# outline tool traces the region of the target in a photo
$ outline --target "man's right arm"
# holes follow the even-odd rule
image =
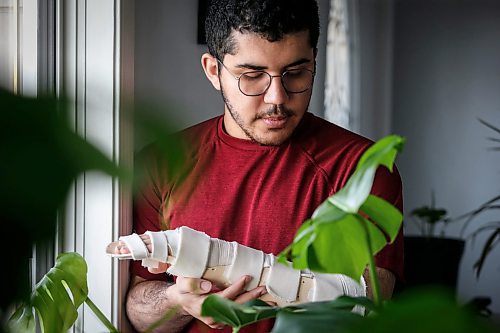
[[[177,304],[168,296],[167,289],[175,284],[162,281],[149,281],[137,276],[133,276],[130,285],[128,294],[126,307],[129,320],[138,331],[143,331],[166,314],[170,310],[176,308]],[[184,313],[180,308],[177,313],[169,320],[155,330],[154,332],[181,332],[186,325],[194,318]]]
[[[213,318],[200,316],[203,302],[212,291],[212,283],[206,280],[195,278],[189,278],[178,276],[175,284],[159,281],[148,281],[135,275],[131,282],[127,299],[127,312],[129,319],[137,330],[142,331],[161,318],[171,309],[178,309],[174,316],[153,332],[180,332],[194,317],[212,328],[221,328],[225,325],[215,322]],[[231,300],[241,304],[257,298],[266,293],[266,288],[261,286],[245,292],[245,287],[251,280],[251,276],[243,276],[227,288],[217,292],[218,296]],[[160,272],[165,267],[161,267],[155,271]],[[150,269],[153,273],[156,269]]]

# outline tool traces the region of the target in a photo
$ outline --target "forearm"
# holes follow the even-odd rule
[[[167,289],[172,285],[162,281],[143,281],[133,285],[130,289],[127,298],[127,314],[130,321],[137,330],[142,332],[152,324],[164,316],[168,311],[173,309],[177,306],[167,295]],[[157,328],[154,332],[181,332],[184,327],[192,320],[192,316],[186,315],[184,311],[179,310],[167,321]]]
[[[394,289],[395,281],[395,277],[393,273],[386,269],[376,267],[377,276],[379,281],[380,287],[380,291],[382,299],[386,300],[391,298]],[[367,296],[371,299],[373,299],[373,296],[370,276],[368,268],[366,269],[363,276],[367,284]]]

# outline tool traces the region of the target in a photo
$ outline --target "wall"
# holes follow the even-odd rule
[[[457,216],[471,210],[500,192],[500,152],[486,150],[491,145],[485,137],[496,135],[478,122],[478,117],[500,127],[500,1],[444,1],[399,0],[395,7],[393,118],[393,132],[406,136],[407,144],[398,164],[403,177],[406,213],[418,206],[430,203],[431,190],[435,191],[437,206],[446,208],[451,216]],[[479,295],[489,295],[493,297],[492,308],[496,313],[500,313],[500,296],[498,285],[500,278],[500,246],[496,247],[487,261],[480,279],[475,278],[472,269],[486,235],[477,238],[474,245],[469,240],[461,265],[458,290],[459,297],[465,301]],[[446,228],[446,234],[458,238],[461,225],[456,224]],[[495,215],[483,216],[475,225],[498,220],[498,210]],[[408,234],[418,233],[407,221],[406,230]]]
[[[157,112],[164,113],[166,108],[172,109],[173,118],[176,122],[173,128],[182,128],[210,118],[223,113],[222,99],[219,92],[215,90],[206,78],[201,67],[200,58],[206,50],[206,45],[197,45],[197,20],[198,0],[183,0],[170,1],[154,0],[147,3],[137,2],[136,9],[135,78],[135,95],[137,104],[145,100],[158,106]],[[318,73],[315,82],[315,87],[310,106],[312,112],[319,115],[323,115],[324,75],[325,57],[326,27],[329,4],[329,0],[320,0],[321,32],[319,44],[319,54],[317,60]]]
[[[379,139],[384,136],[390,134],[391,126],[392,62],[393,12],[393,0],[357,0],[356,5],[358,34],[356,35],[358,48],[354,48],[354,52],[359,51],[358,80],[354,83],[358,89],[359,117],[357,121],[358,128],[354,129],[363,135],[375,140]]]

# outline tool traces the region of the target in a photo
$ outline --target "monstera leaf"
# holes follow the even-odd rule
[[[395,135],[390,135],[373,144],[362,156],[354,173],[343,188],[323,202],[315,211],[311,219],[305,222],[297,232],[293,242],[280,256],[281,261],[291,252],[295,269],[309,268],[314,271],[329,273],[340,273],[349,276],[355,280],[359,279],[368,263],[373,262],[373,256],[381,250],[388,242],[393,242],[401,226],[402,220],[401,212],[385,200],[370,194],[377,168],[382,165],[392,171],[395,158],[404,145],[404,139]],[[377,293],[377,288],[375,284],[373,292]],[[376,300],[379,295],[374,295]]]
[[[264,319],[276,318],[276,323],[273,328],[272,333],[310,332],[312,329],[316,332],[340,332],[349,327],[362,320],[362,316],[351,312],[352,308],[357,305],[362,305],[369,309],[374,309],[373,303],[365,298],[353,298],[345,296],[340,297],[333,301],[308,303],[280,308],[270,306],[265,302],[258,300],[251,301],[244,304],[239,304],[215,295],[209,295],[202,305],[202,315],[211,317],[215,320],[233,327],[233,333],[237,332],[243,327]]]
[[[35,323],[34,310],[35,310],[41,323],[42,332],[53,333],[59,333],[67,332],[74,324],[78,316],[78,308],[85,302],[111,332],[119,332],[92,302],[88,297],[87,276],[87,266],[85,260],[77,253],[63,253],[58,256],[55,266],[44,276],[36,286],[31,295],[30,300],[17,309],[9,321],[10,328],[15,332],[35,332]]]

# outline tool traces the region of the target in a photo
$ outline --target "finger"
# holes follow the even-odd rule
[[[156,268],[154,268],[148,267],[148,271],[151,273],[156,274],[165,273],[167,270],[169,266],[167,263],[165,263],[159,262],[159,266]]]
[[[146,234],[143,234],[139,236],[147,247],[149,252],[152,252],[152,243],[150,239],[150,236]]]
[[[241,294],[237,296],[234,300],[237,303],[242,304],[251,300],[257,299],[258,298],[267,293],[266,287],[264,286],[260,286],[249,291]]]
[[[251,278],[250,276],[242,276],[239,280],[227,288],[218,293],[220,296],[229,299],[234,299],[239,295],[245,291],[245,286],[250,282]]]
[[[129,249],[123,241],[119,241],[119,242],[115,248],[114,251],[115,254],[126,254],[130,253]]]
[[[115,253],[118,254],[126,254],[130,253],[130,251],[127,246],[125,242],[121,241],[119,241],[119,243],[115,249]],[[149,235],[143,234],[139,236],[143,242],[147,247],[149,252],[152,252],[152,244]]]
[[[205,294],[211,291],[212,287],[212,283],[206,280],[195,278],[190,278],[178,276],[176,282],[179,292],[184,293]]]

